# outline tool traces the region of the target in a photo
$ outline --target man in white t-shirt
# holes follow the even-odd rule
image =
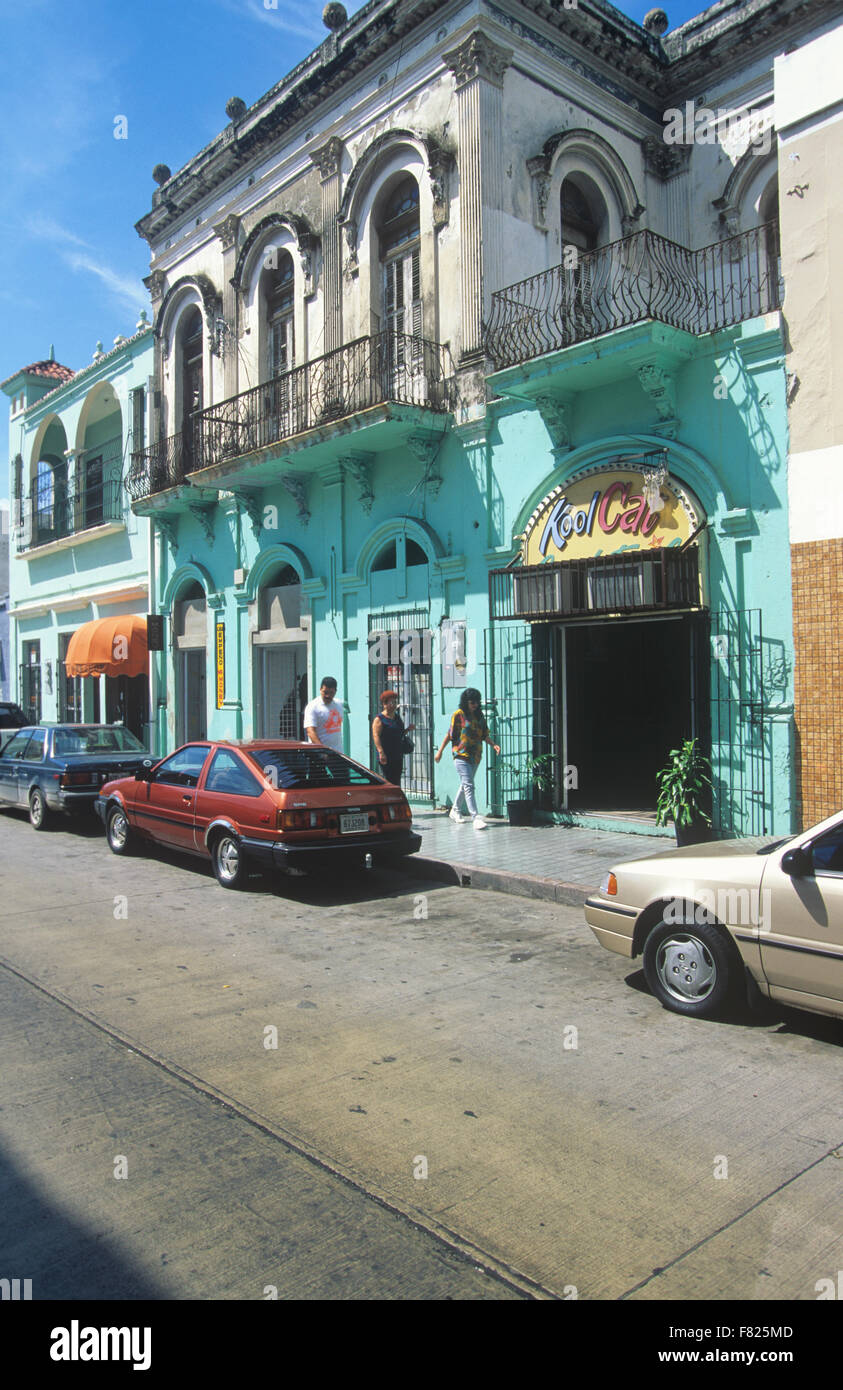
[[[324,677],[321,683],[319,696],[308,703],[305,709],[303,719],[305,735],[310,742],[323,745],[341,753],[343,749],[342,734],[343,710],[342,704],[336,700],[337,682],[333,677]]]

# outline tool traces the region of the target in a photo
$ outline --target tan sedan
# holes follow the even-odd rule
[[[648,985],[665,1007],[690,1016],[714,1017],[745,996],[749,976],[764,996],[817,1013],[843,1017],[843,814],[838,814],[788,840],[750,839],[717,842],[662,852],[618,865],[585,904],[585,918],[603,946],[631,958],[641,956]]]

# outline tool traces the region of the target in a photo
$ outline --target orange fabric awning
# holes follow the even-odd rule
[[[114,677],[125,676],[132,677],[146,673],[148,669],[147,629],[145,615],[130,614],[124,616],[100,618],[84,624],[72,634],[65,659],[66,674],[70,677],[107,675]]]

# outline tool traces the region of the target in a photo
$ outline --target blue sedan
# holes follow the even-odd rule
[[[91,810],[104,782],[134,773],[149,755],[135,736],[120,725],[46,724],[22,728],[6,740],[0,752],[0,807],[28,808],[31,825],[38,831],[44,828],[52,812],[71,813],[80,809]]]

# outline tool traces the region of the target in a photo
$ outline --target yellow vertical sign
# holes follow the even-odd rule
[[[225,624],[219,621],[216,625],[216,684],[217,688],[216,699],[216,706],[219,710],[223,705],[225,697]]]

